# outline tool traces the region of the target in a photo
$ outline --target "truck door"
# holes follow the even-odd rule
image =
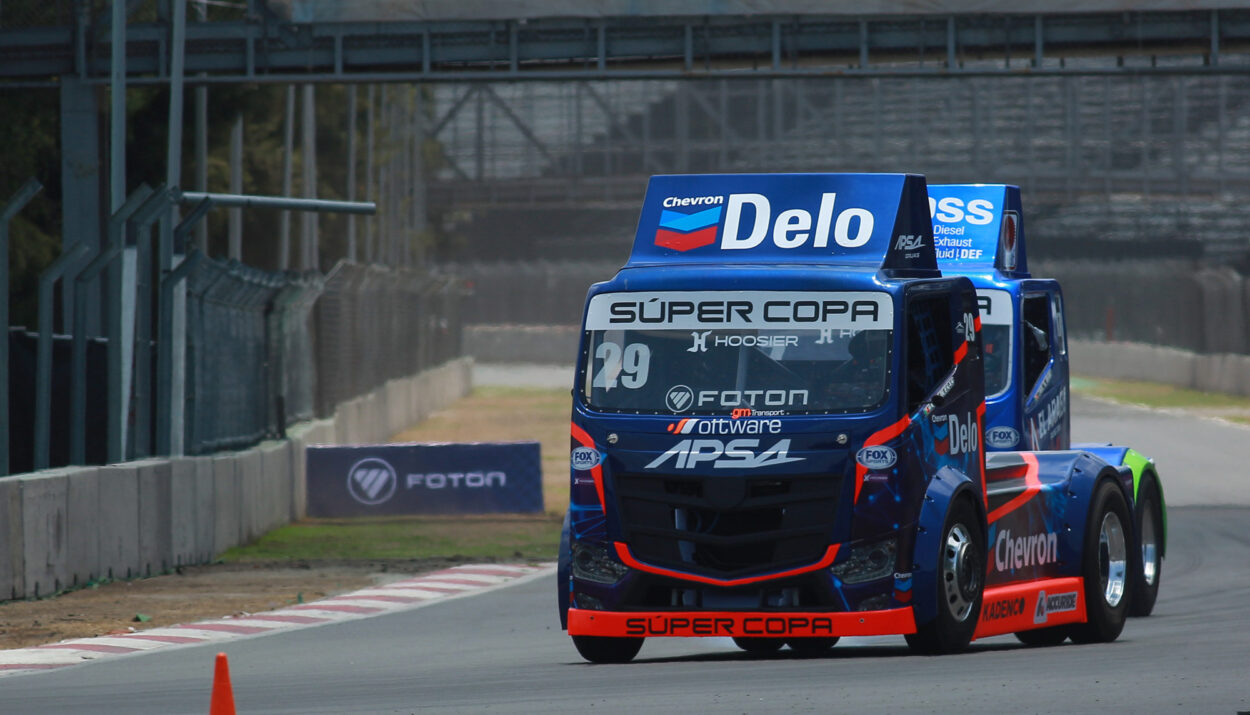
[[[1020,345],[1023,368],[1022,374],[1025,399],[1023,425],[1025,446],[1033,450],[1067,449],[1070,433],[1067,353],[1062,298],[1057,288],[1025,294],[1021,304],[1021,340]]]

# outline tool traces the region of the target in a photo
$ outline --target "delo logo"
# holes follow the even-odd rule
[[[708,419],[686,418],[667,426],[666,431],[675,434],[724,435],[734,435],[743,434],[754,435],[771,434],[775,435],[781,433],[781,421],[776,419],[738,419],[712,418]]]
[[[802,457],[788,457],[789,439],[781,439],[771,447],[759,453],[754,452],[761,442],[756,439],[739,439],[726,442],[714,439],[687,439],[679,443],[646,465],[646,469],[656,469],[673,457],[676,469],[692,469],[709,462],[714,469],[730,468],[749,469],[773,466],[805,460]]]
[[[863,208],[848,208],[839,212],[834,219],[837,193],[822,193],[814,227],[811,212],[803,209],[794,208],[781,211],[773,223],[771,202],[763,195],[754,193],[730,194],[726,212],[725,226],[720,248],[724,250],[743,250],[758,247],[769,234],[770,224],[772,244],[781,249],[794,249],[810,243],[813,248],[828,248],[831,229],[836,245],[843,248],[857,248],[867,244],[872,235],[875,219],[871,212]],[[742,214],[745,206],[751,206],[755,217],[748,234],[742,235]]]
[[[572,450],[571,455],[571,465],[574,470],[583,471],[592,469],[601,463],[602,457],[599,451],[589,447],[581,446]]]
[[[722,210],[720,206],[704,209],[691,214],[666,210],[672,207],[704,206],[724,203],[724,196],[704,196],[702,197],[666,197],[662,203],[663,208],[654,241],[657,246],[683,252],[716,243],[716,227],[720,220]]]
[[[862,447],[856,454],[856,462],[869,469],[885,469],[894,465],[897,460],[897,454],[892,448],[882,445],[875,445]]]
[[[1016,446],[1019,442],[1020,436],[1017,430],[1009,426],[993,427],[986,430],[985,439],[987,444],[991,447],[998,449],[1009,449]]]
[[[370,457],[360,460],[349,469],[347,483],[349,494],[359,503],[371,506],[382,504],[393,496],[398,483],[396,472],[390,464],[382,459]]]
[[[947,453],[951,456],[957,456],[961,454],[975,454],[979,449],[979,430],[974,415],[966,412],[962,417],[957,414],[950,414],[946,420],[948,432],[946,443]],[[939,442],[939,453],[941,450],[941,443]]]
[[[1077,610],[1078,594],[1074,592],[1061,593],[1048,596],[1045,591],[1040,591],[1038,595],[1037,604],[1034,616],[1034,624],[1046,623],[1050,614],[1054,613],[1071,612]]]
[[[1011,531],[1004,529],[999,531],[994,543],[994,563],[997,570],[1001,572],[1029,567],[1046,565],[1058,561],[1057,552],[1057,534],[1048,532],[1013,538]]]

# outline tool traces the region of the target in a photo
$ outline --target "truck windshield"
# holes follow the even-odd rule
[[[642,413],[691,414],[787,414],[863,411],[879,406],[887,397],[893,321],[892,303],[889,294],[873,292],[685,292],[600,294],[588,310],[584,346],[587,360],[579,382],[585,403],[598,410]]]

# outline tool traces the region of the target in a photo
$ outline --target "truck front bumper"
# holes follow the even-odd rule
[[[851,612],[678,611],[618,612],[570,608],[568,612],[568,631],[570,635],[625,637],[758,637],[781,638],[898,635],[916,633],[916,627],[911,606],[897,609]]]

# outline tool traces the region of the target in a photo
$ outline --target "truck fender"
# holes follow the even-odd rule
[[[571,583],[571,548],[570,539],[571,517],[570,511],[566,510],[562,527],[558,557],[557,582],[557,594],[559,615],[562,630],[567,630],[568,611],[569,607]]]
[[[957,498],[967,498],[974,506],[979,517],[982,534],[987,533],[984,499],[981,494],[979,482],[975,482],[965,474],[951,467],[944,467],[938,471],[929,484],[921,506],[913,555],[913,615],[917,625],[922,625],[936,618],[938,598],[937,589],[939,562],[939,548],[948,511]]]
[[[1131,472],[1130,504],[1136,514],[1136,500],[1142,482],[1147,479],[1153,479],[1160,501],[1163,533],[1159,535],[1160,556],[1166,556],[1167,532],[1167,510],[1163,487],[1153,460],[1128,447],[1108,444],[1083,444],[1074,444],[1072,448],[1087,451],[1101,458],[1112,466],[1128,468]]]
[[[1067,571],[1077,576],[1080,572],[1090,507],[1097,488],[1104,481],[1114,484],[1122,493],[1130,507],[1133,503],[1133,476],[1130,468],[1112,464],[1094,452],[1086,450],[1035,452],[1043,482],[1063,484],[1067,498],[1063,500],[1061,509],[1056,510],[1052,528],[1059,530],[1060,555]],[[1126,526],[1130,543],[1137,544],[1136,527],[1131,523]]]

